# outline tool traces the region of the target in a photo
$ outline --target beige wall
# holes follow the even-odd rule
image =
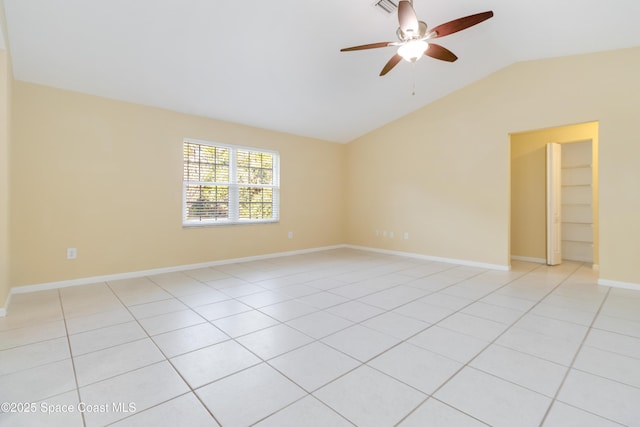
[[[12,76],[9,54],[6,50],[0,49],[0,309],[3,308],[10,289],[10,270],[9,227],[9,178],[10,176],[9,165],[10,112]],[[2,5],[0,2],[0,9]]]
[[[16,286],[136,271],[332,245],[344,243],[344,145],[299,137],[21,82],[14,85],[11,187],[12,286]],[[182,168],[182,142],[184,137],[279,150],[281,157],[281,221],[277,224],[245,225],[186,229],[181,226]],[[66,260],[66,247],[77,247],[77,260]],[[294,240],[287,239],[287,231],[294,231]]]
[[[10,254],[9,229],[10,189],[9,185],[10,173],[10,147],[11,125],[11,107],[13,79],[10,52],[0,47],[0,311],[4,310],[11,285],[10,278]],[[4,1],[0,0],[0,36],[6,42],[7,38],[6,23],[4,12]]]
[[[640,190],[640,153],[638,112],[640,107],[640,48],[623,50],[515,64],[350,143],[346,146],[19,82],[13,86],[10,191],[11,284],[15,286],[134,271],[345,243],[504,266],[510,263],[510,133],[595,121],[599,122],[600,272],[603,279],[640,284]],[[275,149],[281,151],[282,189],[281,220],[279,224],[188,229],[181,228],[181,141],[185,137]],[[65,248],[78,247],[78,260],[66,261]],[[394,232],[394,238],[381,236],[383,231]],[[296,233],[293,240],[286,239],[288,230]]]
[[[598,122],[586,123],[512,134],[510,139],[511,163],[511,254],[515,256],[546,259],[546,156],[546,144],[552,142],[565,143],[592,140],[593,158],[592,168],[594,173],[593,201],[594,215],[594,247],[597,248],[598,224],[597,172],[598,146]],[[598,265],[598,250],[594,254],[594,263]]]
[[[515,64],[350,143],[347,153],[349,195],[347,228],[350,243],[507,266],[510,254],[510,170],[509,133],[595,121],[599,121],[600,273],[602,279],[640,284],[640,190],[640,153],[638,112],[640,103],[640,47],[608,52],[527,62]],[[384,228],[411,233],[408,241],[376,237],[374,230]]]
[[[496,144],[477,141],[465,122],[468,118],[459,116],[454,94],[450,102],[438,102],[439,108],[420,110],[348,145],[349,195],[348,241],[353,244],[422,254],[433,256],[503,265],[508,265],[503,255],[505,235],[500,223],[504,218],[505,202],[502,192],[507,188],[501,178],[508,165],[498,162],[495,156],[502,156]],[[495,249],[488,253],[472,242],[486,242]],[[382,235],[383,230],[394,233],[394,239]],[[409,239],[403,240],[404,233],[408,233]]]

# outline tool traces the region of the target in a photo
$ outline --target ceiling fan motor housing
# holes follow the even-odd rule
[[[413,40],[423,39],[425,37],[428,28],[426,23],[423,21],[418,21],[418,27],[419,29],[417,33],[407,32],[402,31],[402,27],[398,27],[396,34],[398,38],[401,42],[407,42]]]

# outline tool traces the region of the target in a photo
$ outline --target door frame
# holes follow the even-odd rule
[[[561,176],[562,172],[561,168],[562,146],[560,143],[547,143],[546,146],[546,264],[551,266],[561,264],[562,260],[562,239],[561,222],[562,218],[561,205],[562,180]]]

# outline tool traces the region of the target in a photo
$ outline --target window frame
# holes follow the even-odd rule
[[[280,153],[275,150],[201,140],[189,138],[185,138],[182,143],[182,226],[186,228],[251,224],[279,223],[280,214]],[[185,158],[184,154],[185,144],[194,144],[225,149],[229,149],[229,182],[200,181],[185,181]],[[188,220],[187,189],[189,185],[228,186],[228,217],[221,219],[216,218],[210,219]],[[272,172],[272,184],[247,184],[238,182],[238,151],[247,151],[251,153],[271,154],[273,163]],[[256,188],[272,188],[272,218],[244,219],[240,218],[240,189],[245,187]]]

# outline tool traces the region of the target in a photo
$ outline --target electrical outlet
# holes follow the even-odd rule
[[[289,231],[288,234],[288,239],[293,239],[294,235],[293,231]]]
[[[394,233],[392,230],[389,234],[389,237],[392,239],[394,239],[395,234]]]
[[[67,248],[67,259],[69,260],[73,260],[77,258],[77,249],[75,248]]]
[[[385,229],[383,232],[383,237],[386,238],[387,236],[387,232]]]
[[[409,234],[408,232],[404,232],[403,236],[404,240],[409,240]]]

